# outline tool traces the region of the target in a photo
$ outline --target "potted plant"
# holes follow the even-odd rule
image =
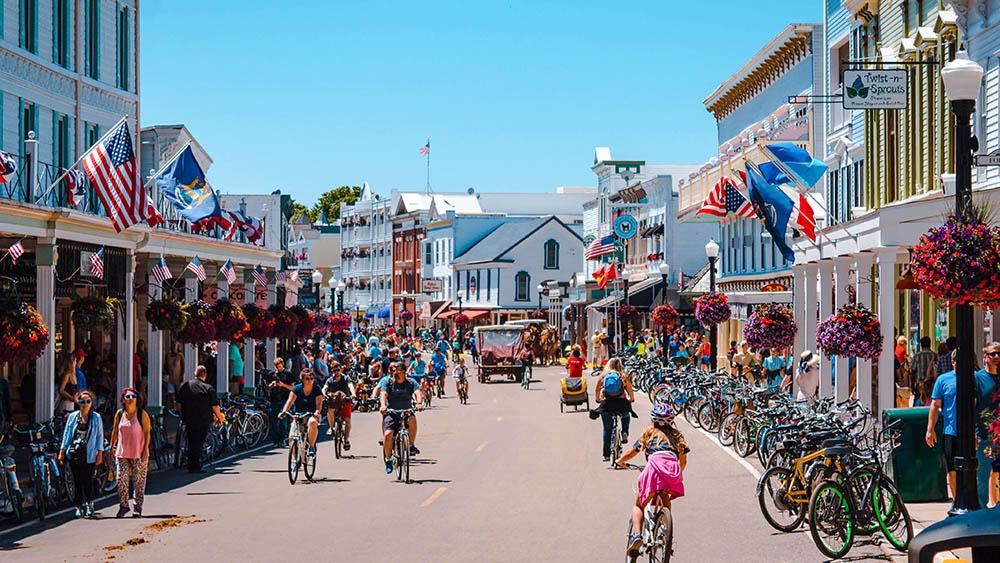
[[[910,269],[914,284],[931,295],[952,305],[975,304],[994,309],[1000,300],[1000,230],[988,224],[985,209],[977,206],[970,214],[951,214],[942,226],[932,228],[922,235],[911,252]]]
[[[744,327],[744,338],[750,345],[758,350],[765,350],[771,348],[783,348],[793,345],[797,330],[791,309],[783,305],[775,303],[771,303],[760,306],[750,317]]]
[[[702,326],[710,326],[722,323],[728,321],[731,316],[731,310],[729,305],[727,296],[723,293],[717,292],[708,292],[695,299],[695,317]]]
[[[118,300],[113,298],[108,298],[93,296],[75,298],[70,309],[73,323],[77,329],[86,331],[103,329],[108,331],[115,326],[115,310]]]
[[[275,338],[294,338],[296,335],[296,326],[300,318],[289,309],[278,305],[273,305],[269,308],[274,320],[274,329],[273,333]]]
[[[456,326],[463,326],[469,323],[470,320],[468,316],[463,313],[457,313],[452,319]]]
[[[324,335],[330,331],[331,323],[331,318],[326,312],[319,312],[314,315],[313,335]]]
[[[0,311],[0,365],[9,362],[13,364],[21,364],[33,361],[41,355],[49,341],[49,329],[36,309],[30,305],[22,304],[16,307]]]
[[[816,332],[818,346],[826,355],[851,356],[876,361],[882,350],[883,344],[879,319],[871,310],[862,305],[844,305],[838,309],[836,313],[819,323]]]
[[[300,338],[307,338],[312,336],[315,323],[315,316],[313,312],[300,305],[295,305],[288,310],[297,317],[295,332],[295,337]]]
[[[184,327],[176,333],[177,340],[183,343],[198,345],[207,343],[216,340],[216,326],[213,314],[212,307],[204,301],[199,300],[188,305],[189,318]]]
[[[330,330],[335,333],[340,333],[347,329],[350,325],[351,319],[349,315],[343,312],[339,312],[330,317]]]
[[[181,302],[169,296],[164,296],[163,298],[150,301],[145,314],[146,319],[155,330],[166,331],[175,333],[183,329],[187,322],[189,317],[187,304]]]
[[[669,305],[663,304],[654,308],[651,315],[651,320],[655,323],[665,328],[670,328],[674,326],[679,319],[679,315],[675,308]]]
[[[212,314],[215,322],[216,336],[217,340],[229,342],[234,342],[242,339],[249,329],[249,325],[247,321],[242,308],[238,305],[227,299],[219,299],[213,307]]]
[[[269,309],[260,307],[254,304],[248,304],[243,307],[244,315],[249,326],[248,336],[253,339],[259,341],[274,337],[275,327],[275,320],[273,315]]]

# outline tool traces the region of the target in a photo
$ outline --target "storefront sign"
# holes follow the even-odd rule
[[[908,79],[906,70],[845,70],[843,74],[844,91],[843,96],[843,109],[906,109],[908,97]]]
[[[989,154],[974,155],[974,164],[977,166],[1000,166],[1000,149],[998,149]]]
[[[766,292],[781,292],[788,291],[787,286],[778,282],[772,282],[762,286],[759,291]]]
[[[628,240],[632,238],[637,234],[638,228],[638,224],[635,218],[630,215],[622,215],[615,219],[613,226],[614,233],[621,239]]]
[[[443,284],[441,280],[436,279],[425,278],[421,280],[421,288],[422,292],[427,293],[438,292],[442,291]]]

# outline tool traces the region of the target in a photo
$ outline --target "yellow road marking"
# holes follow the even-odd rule
[[[447,490],[444,486],[438,488],[419,506],[422,508],[429,506]]]
[[[475,450],[476,453],[481,453],[487,445],[489,441],[483,441]]]
[[[497,416],[497,419],[496,417],[497,422],[501,422],[503,419],[503,417],[501,416]]]

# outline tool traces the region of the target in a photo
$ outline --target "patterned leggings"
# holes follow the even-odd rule
[[[128,507],[129,495],[129,482],[132,481],[134,498],[134,510],[139,511],[142,506],[144,498],[144,491],[146,484],[148,462],[140,459],[131,459],[117,458],[118,472],[118,491],[120,506],[124,507]]]

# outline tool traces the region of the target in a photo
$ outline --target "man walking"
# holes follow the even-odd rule
[[[201,464],[201,453],[213,418],[223,419],[216,390],[206,382],[207,371],[204,365],[198,365],[195,370],[195,379],[188,381],[181,385],[176,398],[182,421],[185,425],[187,437],[187,468],[190,473],[204,473]]]

